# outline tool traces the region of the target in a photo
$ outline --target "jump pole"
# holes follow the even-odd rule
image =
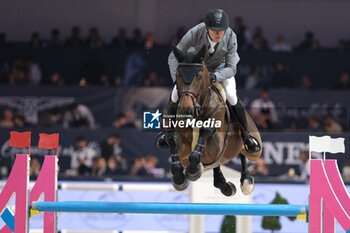
[[[155,214],[171,214],[194,215],[240,215],[275,216],[295,216],[308,214],[308,206],[302,205],[283,205],[261,204],[226,204],[194,203],[159,203],[137,202],[86,202],[78,201],[72,202],[66,201],[68,202],[33,202],[31,207],[33,211],[46,212],[73,212],[96,213],[122,213]]]

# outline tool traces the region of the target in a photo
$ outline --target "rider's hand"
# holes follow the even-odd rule
[[[216,82],[216,75],[214,73],[210,73],[210,77],[211,83],[212,84]]]

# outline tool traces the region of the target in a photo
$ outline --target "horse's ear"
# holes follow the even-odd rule
[[[200,50],[196,55],[194,59],[195,62],[202,63],[202,62],[204,59],[207,49],[205,43]]]
[[[172,44],[172,50],[174,54],[178,61],[179,62],[181,63],[184,59],[185,58],[185,54],[179,49],[175,46],[177,45]]]

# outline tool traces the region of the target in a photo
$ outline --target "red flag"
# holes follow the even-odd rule
[[[38,146],[39,148],[52,149],[58,149],[59,143],[59,134],[46,134],[43,133],[39,134],[39,141]]]
[[[12,147],[17,147],[22,148],[26,147],[30,148],[31,134],[31,132],[21,132],[11,131],[10,134],[10,139],[9,146]]]

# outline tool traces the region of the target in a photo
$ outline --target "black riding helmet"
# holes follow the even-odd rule
[[[205,19],[205,23],[206,27],[214,31],[224,31],[228,28],[229,24],[229,20],[227,15],[223,10],[219,9],[212,9],[206,14]]]

